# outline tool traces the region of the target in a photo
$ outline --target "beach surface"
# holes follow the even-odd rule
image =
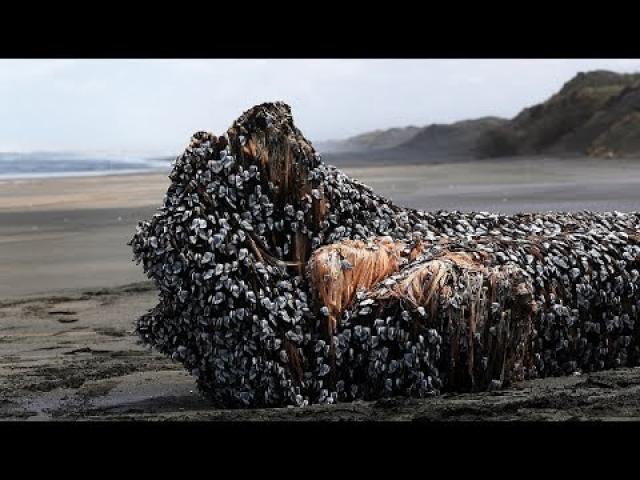
[[[345,419],[386,420],[633,419],[640,415],[640,369],[626,369],[571,377],[530,381],[502,391],[475,394],[451,395],[422,400],[399,399],[324,407],[238,411],[216,410],[198,394],[192,377],[182,370],[182,366],[138,344],[132,330],[135,319],[157,303],[157,294],[133,259],[127,244],[139,220],[151,218],[169,184],[166,174],[155,174],[11,180],[0,180],[0,420],[77,419],[117,419],[326,420]],[[540,158],[417,166],[387,166],[343,170],[402,205],[426,210],[451,209],[513,213],[521,211],[640,210],[640,160],[548,159]]]
[[[132,263],[131,249],[126,244],[133,234],[138,221],[150,218],[161,202],[170,180],[164,175],[158,174],[92,177],[80,177],[0,181],[0,299],[49,294],[60,294],[80,288],[113,287],[145,280],[142,270]]]

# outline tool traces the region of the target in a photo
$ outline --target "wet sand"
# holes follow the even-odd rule
[[[214,408],[196,392],[194,381],[178,364],[137,344],[132,334],[132,319],[156,303],[155,294],[147,283],[122,288],[83,292],[66,297],[31,299],[24,302],[0,302],[0,420],[210,420],[233,421],[259,420],[310,421],[362,420],[375,421],[416,421],[471,420],[496,421],[519,420],[634,420],[640,417],[640,368],[622,369],[585,375],[528,381],[504,390],[471,394],[447,395],[420,400],[396,398],[385,400],[303,408],[224,410]]]
[[[82,177],[32,180],[0,181],[0,299],[19,298],[31,295],[60,294],[79,288],[113,287],[145,280],[143,273],[132,261],[131,249],[125,244],[131,237],[139,220],[150,218],[161,202],[169,182],[165,175],[148,174],[99,177]]]
[[[0,180],[0,419],[195,419],[248,420],[265,419],[302,420],[350,419],[385,420],[493,419],[632,419],[640,413],[640,369],[627,369],[569,378],[536,380],[505,391],[421,400],[394,400],[327,407],[246,411],[221,411],[212,408],[196,391],[194,382],[181,366],[137,344],[132,332],[134,319],[156,303],[156,293],[134,262],[127,243],[139,219],[149,218],[160,204],[169,181],[164,174],[118,176],[27,180]],[[401,204],[426,210],[449,209],[513,212],[540,210],[640,210],[640,161],[624,160],[540,160],[496,161],[467,164],[363,168],[344,170]]]

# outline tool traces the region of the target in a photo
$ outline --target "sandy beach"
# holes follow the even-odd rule
[[[131,260],[131,250],[126,244],[132,235],[139,220],[150,218],[160,205],[169,182],[165,174],[137,174],[133,175],[22,180],[0,180],[0,299],[68,292],[80,288],[104,288],[144,281],[142,271]],[[610,210],[631,211],[640,210],[640,162],[633,160],[558,160],[541,158],[533,160],[506,160],[437,165],[360,168],[344,168],[346,172],[402,205],[425,210],[453,209],[513,213],[521,211],[576,210]]]
[[[149,174],[96,177],[81,177],[27,180],[0,180],[0,295],[0,299],[65,292],[70,289],[100,287],[112,287],[145,280],[142,271],[131,262],[130,248],[126,244],[133,233],[138,220],[149,218],[161,203],[168,184],[166,175]]]
[[[640,413],[640,369],[628,369],[576,377],[532,381],[504,391],[470,395],[443,396],[437,399],[385,401],[303,409],[280,409],[245,412],[215,410],[197,392],[192,378],[175,363],[137,344],[132,332],[134,320],[156,303],[156,293],[134,262],[127,243],[138,220],[149,218],[160,204],[169,183],[166,174],[139,174],[116,176],[17,180],[0,179],[0,419],[214,419],[231,420],[282,419],[286,420],[367,419],[371,420],[496,419],[627,419]],[[446,165],[375,167],[344,170],[400,204],[427,210],[449,209],[504,212],[562,210],[640,210],[640,160],[559,160],[539,158],[533,161],[509,160]]]

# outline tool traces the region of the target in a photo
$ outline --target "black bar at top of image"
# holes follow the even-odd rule
[[[635,17],[620,11],[604,11],[597,19],[587,20],[571,12],[561,15],[558,10],[546,11],[540,7],[534,13],[524,8],[510,17],[490,11],[487,7],[473,9],[463,4],[447,11],[427,4],[419,8],[410,5],[364,6],[350,10],[346,5],[269,5],[260,9],[236,2],[225,5],[208,4],[201,7],[161,9],[157,6],[151,9],[128,7],[127,11],[99,12],[88,16],[60,15],[35,19],[30,16],[12,21],[6,19],[0,33],[0,57],[10,58],[640,58],[640,45],[635,39],[636,26],[624,25]],[[157,19],[159,11],[163,16],[162,21]]]

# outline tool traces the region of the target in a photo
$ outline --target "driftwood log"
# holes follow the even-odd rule
[[[400,207],[324,162],[294,124],[288,105],[269,102],[246,111],[223,136],[197,132],[185,152],[176,159],[164,204],[150,221],[141,222],[131,242],[135,258],[160,289],[160,303],[136,322],[140,339],[179,361],[196,377],[200,389],[217,403],[229,407],[300,405],[399,395],[423,397],[445,391],[465,391],[497,388],[522,379],[640,364],[640,226],[638,213],[573,213],[501,215],[477,212],[423,212]]]

